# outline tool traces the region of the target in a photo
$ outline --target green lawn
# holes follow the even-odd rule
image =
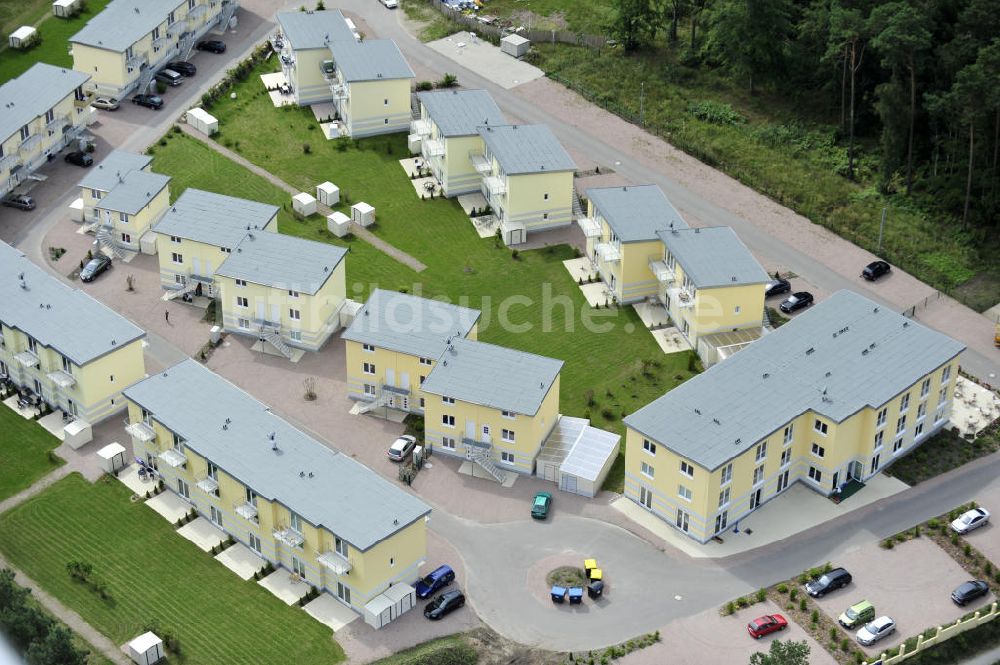
[[[5,406],[0,405],[0,487],[0,500],[5,499],[25,489],[44,476],[64,463],[61,459],[50,454],[61,442],[34,421],[27,420]]]
[[[15,30],[19,25],[34,23],[44,16],[44,20],[37,26],[41,42],[27,51],[14,50],[6,47],[8,34],[6,27],[3,34],[3,46],[0,50],[0,82],[16,77],[38,62],[71,68],[73,63],[69,50],[68,39],[82,28],[84,24],[103,9],[110,0],[86,0],[85,9],[73,19],[65,19],[51,16],[51,2],[44,2],[44,11],[39,15],[38,3],[34,0],[0,0],[0,21],[16,23]]]
[[[1000,450],[1000,433],[995,429],[986,432],[970,442],[946,429],[936,434],[913,451],[893,463],[884,473],[895,477],[911,486],[938,476],[962,465]]]
[[[337,663],[344,659],[343,651],[331,636],[331,631],[298,608],[289,607],[251,580],[245,582],[181,536],[160,516],[141,503],[130,503],[128,488],[108,476],[92,486],[75,473],[25,503],[0,516],[0,550],[12,562],[112,640],[121,644],[139,634],[145,624],[152,623],[177,637],[181,650],[170,662],[192,665],[283,663]],[[111,599],[105,600],[67,575],[66,564],[72,561],[88,562],[107,586]]]

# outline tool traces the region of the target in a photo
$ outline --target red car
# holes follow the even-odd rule
[[[780,614],[768,615],[759,617],[751,621],[747,626],[747,630],[752,637],[759,639],[764,636],[771,633],[783,630],[787,627],[788,623],[786,619]]]

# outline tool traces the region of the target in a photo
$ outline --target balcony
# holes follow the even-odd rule
[[[175,20],[168,24],[166,30],[166,34],[171,37],[175,36],[184,30],[185,26],[185,20]]]
[[[219,489],[219,485],[218,481],[210,477],[206,476],[197,481],[196,486],[206,493],[211,495],[216,496]]]
[[[490,176],[485,179],[485,185],[491,196],[504,196],[507,192],[506,184],[503,178],[495,176]]]
[[[477,172],[483,175],[488,175],[492,173],[493,169],[492,162],[484,154],[476,152],[470,152],[470,161]]]
[[[167,37],[163,36],[153,39],[151,45],[155,52],[163,48],[168,42]]]
[[[239,516],[249,521],[256,523],[258,522],[258,511],[256,506],[248,502],[244,502],[240,503],[234,504],[234,510]]]
[[[344,557],[335,551],[326,551],[318,556],[316,561],[339,576],[348,573],[352,568],[352,564]]]
[[[319,63],[319,67],[322,75],[327,81],[337,81],[337,73],[334,61],[330,60],[326,60]]]
[[[410,133],[419,135],[423,137],[431,135],[432,129],[432,122],[427,119],[416,119],[411,122],[411,126]]]
[[[276,528],[273,532],[274,538],[284,544],[290,547],[298,547],[303,544],[305,540],[303,535],[293,528],[285,526],[285,527]]]
[[[146,54],[142,54],[138,55],[134,55],[126,59],[126,67],[132,71],[140,69],[145,65],[148,64],[148,58]]]
[[[15,355],[13,359],[26,368],[38,367],[39,363],[39,358],[35,353],[29,350],[26,350]]]
[[[125,430],[129,434],[134,438],[140,441],[147,442],[151,441],[155,439],[155,433],[152,427],[148,424],[144,422],[134,422],[126,425]]]
[[[669,267],[664,261],[658,260],[650,260],[648,266],[660,284],[666,284],[673,283],[676,279],[674,270]]]
[[[668,289],[667,293],[671,300],[672,301],[676,302],[679,307],[684,308],[693,307],[695,303],[693,294],[686,287],[682,286]]]
[[[405,396],[409,396],[411,392],[409,388],[393,386],[388,384],[382,384],[381,388],[383,391],[387,391],[396,394]]]
[[[599,243],[595,248],[601,260],[607,263],[621,261],[621,253],[619,247],[610,243]]]
[[[587,238],[599,238],[602,234],[600,224],[594,217],[577,217],[577,223]]]
[[[187,462],[186,456],[181,452],[173,448],[169,448],[158,455],[158,458],[170,467],[175,468],[183,467]]]
[[[422,142],[428,156],[443,156],[445,152],[445,145],[443,139],[426,139]]]
[[[21,141],[18,148],[19,152],[24,153],[32,152],[41,142],[42,138],[41,134],[36,133],[36,134],[31,135]]]
[[[262,332],[271,331],[280,331],[282,323],[260,318],[254,318],[253,321],[254,325],[258,327]]]
[[[20,156],[15,153],[13,154],[7,154],[0,158],[0,170],[10,171],[11,170],[20,163]]]
[[[198,4],[189,10],[186,19],[189,23],[193,23],[199,20],[207,13],[209,8],[207,4]]]
[[[45,125],[45,130],[48,132],[61,132],[63,128],[71,124],[70,116],[68,114],[55,117]]]
[[[83,94],[82,98],[74,98],[74,108],[85,108],[89,106],[92,102],[95,96],[93,93],[89,92]]]
[[[332,84],[331,87],[331,93],[335,99],[346,99],[348,96],[348,87],[343,84]]]
[[[47,373],[48,378],[59,387],[66,389],[72,388],[76,383],[75,377],[71,374],[62,370]]]
[[[468,437],[463,437],[462,442],[465,446],[485,450],[489,450],[493,448],[492,443],[488,436],[486,440],[475,439]]]

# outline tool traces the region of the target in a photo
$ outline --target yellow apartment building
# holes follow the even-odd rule
[[[284,568],[361,614],[391,586],[415,583],[426,556],[426,523],[431,511],[428,505],[354,460],[291,425],[265,405],[190,358],[129,388],[126,392],[129,415],[128,427],[135,455],[154,464],[167,487],[215,525],[277,567]]]
[[[507,124],[504,116],[489,93],[484,90],[447,90],[431,92],[421,92],[417,94],[420,107],[420,118],[411,122],[411,135],[420,138],[420,152],[426,164],[440,184],[445,196],[451,197],[481,190],[483,177],[472,162],[472,157],[484,154],[484,142],[477,129],[482,126]]]
[[[332,41],[329,50],[333,57],[333,72],[327,75],[334,105],[346,134],[355,138],[407,131],[412,117],[411,102],[411,85],[415,75],[394,42],[390,40],[375,40],[355,41]]]
[[[83,91],[90,75],[41,63],[37,63],[21,75],[5,82],[0,88],[0,108],[4,109],[0,117],[0,196],[6,195],[27,179],[32,173],[67,146],[74,145],[84,130],[89,114],[90,97]]]
[[[163,2],[151,2],[147,0],[113,0],[69,40],[75,70],[89,76],[88,91],[121,99],[129,93],[145,91],[163,65],[172,60],[187,60],[197,40],[217,26],[226,27],[238,7],[237,0],[167,0]]]
[[[122,390],[144,377],[143,340],[145,332],[114,311],[79,290],[71,288],[33,263],[19,251],[4,243],[0,243],[0,374],[40,398],[50,406],[86,423],[95,424],[125,407]]]
[[[270,344],[286,358],[291,357],[291,347],[317,352],[336,330],[340,329],[340,315],[346,300],[345,258],[348,250],[333,245],[275,233],[248,232],[215,272],[215,280],[225,330],[237,334],[252,336]]]
[[[331,59],[330,44],[335,41],[355,42],[356,38],[340,10],[320,11],[310,11],[278,12],[276,16],[279,28],[278,36],[272,38],[285,79],[290,87],[296,103],[301,106],[333,101],[330,77],[333,72]]]
[[[962,344],[852,292],[842,290],[727,360],[686,382],[626,418],[625,495],[696,541],[705,543],[797,482],[828,497],[851,483],[863,483],[945,426],[949,419]]]
[[[219,294],[215,281],[215,271],[248,233],[259,232],[276,233],[279,207],[243,199],[190,188],[182,193],[154,227],[159,259],[161,285],[173,298],[191,294],[197,296],[214,297]]]
[[[124,257],[126,251],[137,252],[144,246],[148,248],[148,253],[155,253],[156,239],[150,228],[166,213],[170,201],[169,176],[140,170],[133,170],[122,176],[117,184],[99,200],[94,202],[96,237],[101,246],[107,248],[118,258]]]
[[[97,211],[97,206],[101,199],[108,195],[127,175],[133,171],[151,172],[152,156],[128,152],[123,150],[113,150],[99,162],[87,170],[84,176],[78,183],[80,190],[80,195],[83,205],[83,221],[90,224],[97,223],[101,221]]]
[[[422,414],[425,408],[425,397],[421,391],[421,386],[435,366],[452,339],[459,338],[477,339],[480,311],[420,297],[376,288],[342,335],[346,348],[346,367],[349,398],[363,402],[360,411],[364,413],[386,408]]]
[[[576,164],[547,127],[543,125],[503,125],[477,128],[485,146],[485,152],[471,156],[473,165],[483,177],[481,190],[499,224],[504,242],[508,245],[515,245],[525,242],[529,233],[566,226],[573,222],[574,194],[573,180]]]

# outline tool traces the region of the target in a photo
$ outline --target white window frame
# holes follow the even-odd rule
[[[289,318],[292,320],[301,320],[301,314],[300,310],[296,309],[289,308]]]
[[[644,461],[642,461],[640,467],[640,472],[645,476],[651,479],[655,478],[655,468]]]
[[[822,470],[810,465],[808,474],[809,478],[814,482],[818,484],[822,484]]]
[[[811,454],[818,458],[825,458],[825,447],[813,441],[811,448]]]
[[[362,363],[362,373],[368,375],[372,375],[372,376],[376,374],[376,367],[375,363],[371,363],[366,361]]]
[[[502,431],[502,435],[501,437],[503,441],[511,443],[515,443],[515,431],[504,428]]]
[[[691,489],[686,487],[683,485],[678,485],[678,496],[686,501],[691,502],[693,495]]]
[[[694,468],[692,464],[684,460],[680,460],[680,473],[690,478],[694,478]]]
[[[753,479],[752,486],[755,487],[763,483],[765,479],[764,468],[763,464],[756,467],[753,472]]]
[[[815,419],[814,424],[814,430],[824,436],[828,436],[828,424],[824,422],[819,419]]]
[[[794,436],[794,423],[791,423],[784,428],[783,441],[784,445],[789,445],[793,442]]]
[[[184,260],[183,259],[183,255],[174,251],[171,256],[172,263],[177,264],[183,264]]]
[[[766,459],[767,453],[767,442],[766,440],[760,444],[756,447],[755,458],[755,462],[760,462]]]
[[[656,453],[656,444],[647,439],[643,439],[643,450],[651,456],[655,457]]]
[[[245,309],[249,307],[249,302],[247,297],[243,296],[236,296],[236,306]]]
[[[451,414],[442,414],[442,425],[447,427],[454,428],[455,426],[455,416]]]
[[[729,504],[731,499],[731,488],[727,487],[720,492],[718,507],[721,509]]]
[[[363,351],[371,353],[375,352],[375,348],[372,344],[363,343],[362,346]]]
[[[513,452],[507,451],[501,451],[501,463],[508,464],[512,465],[515,464],[515,456]]]
[[[732,479],[733,466],[732,463],[728,463],[727,465],[722,468],[720,479],[720,486],[728,484]]]

